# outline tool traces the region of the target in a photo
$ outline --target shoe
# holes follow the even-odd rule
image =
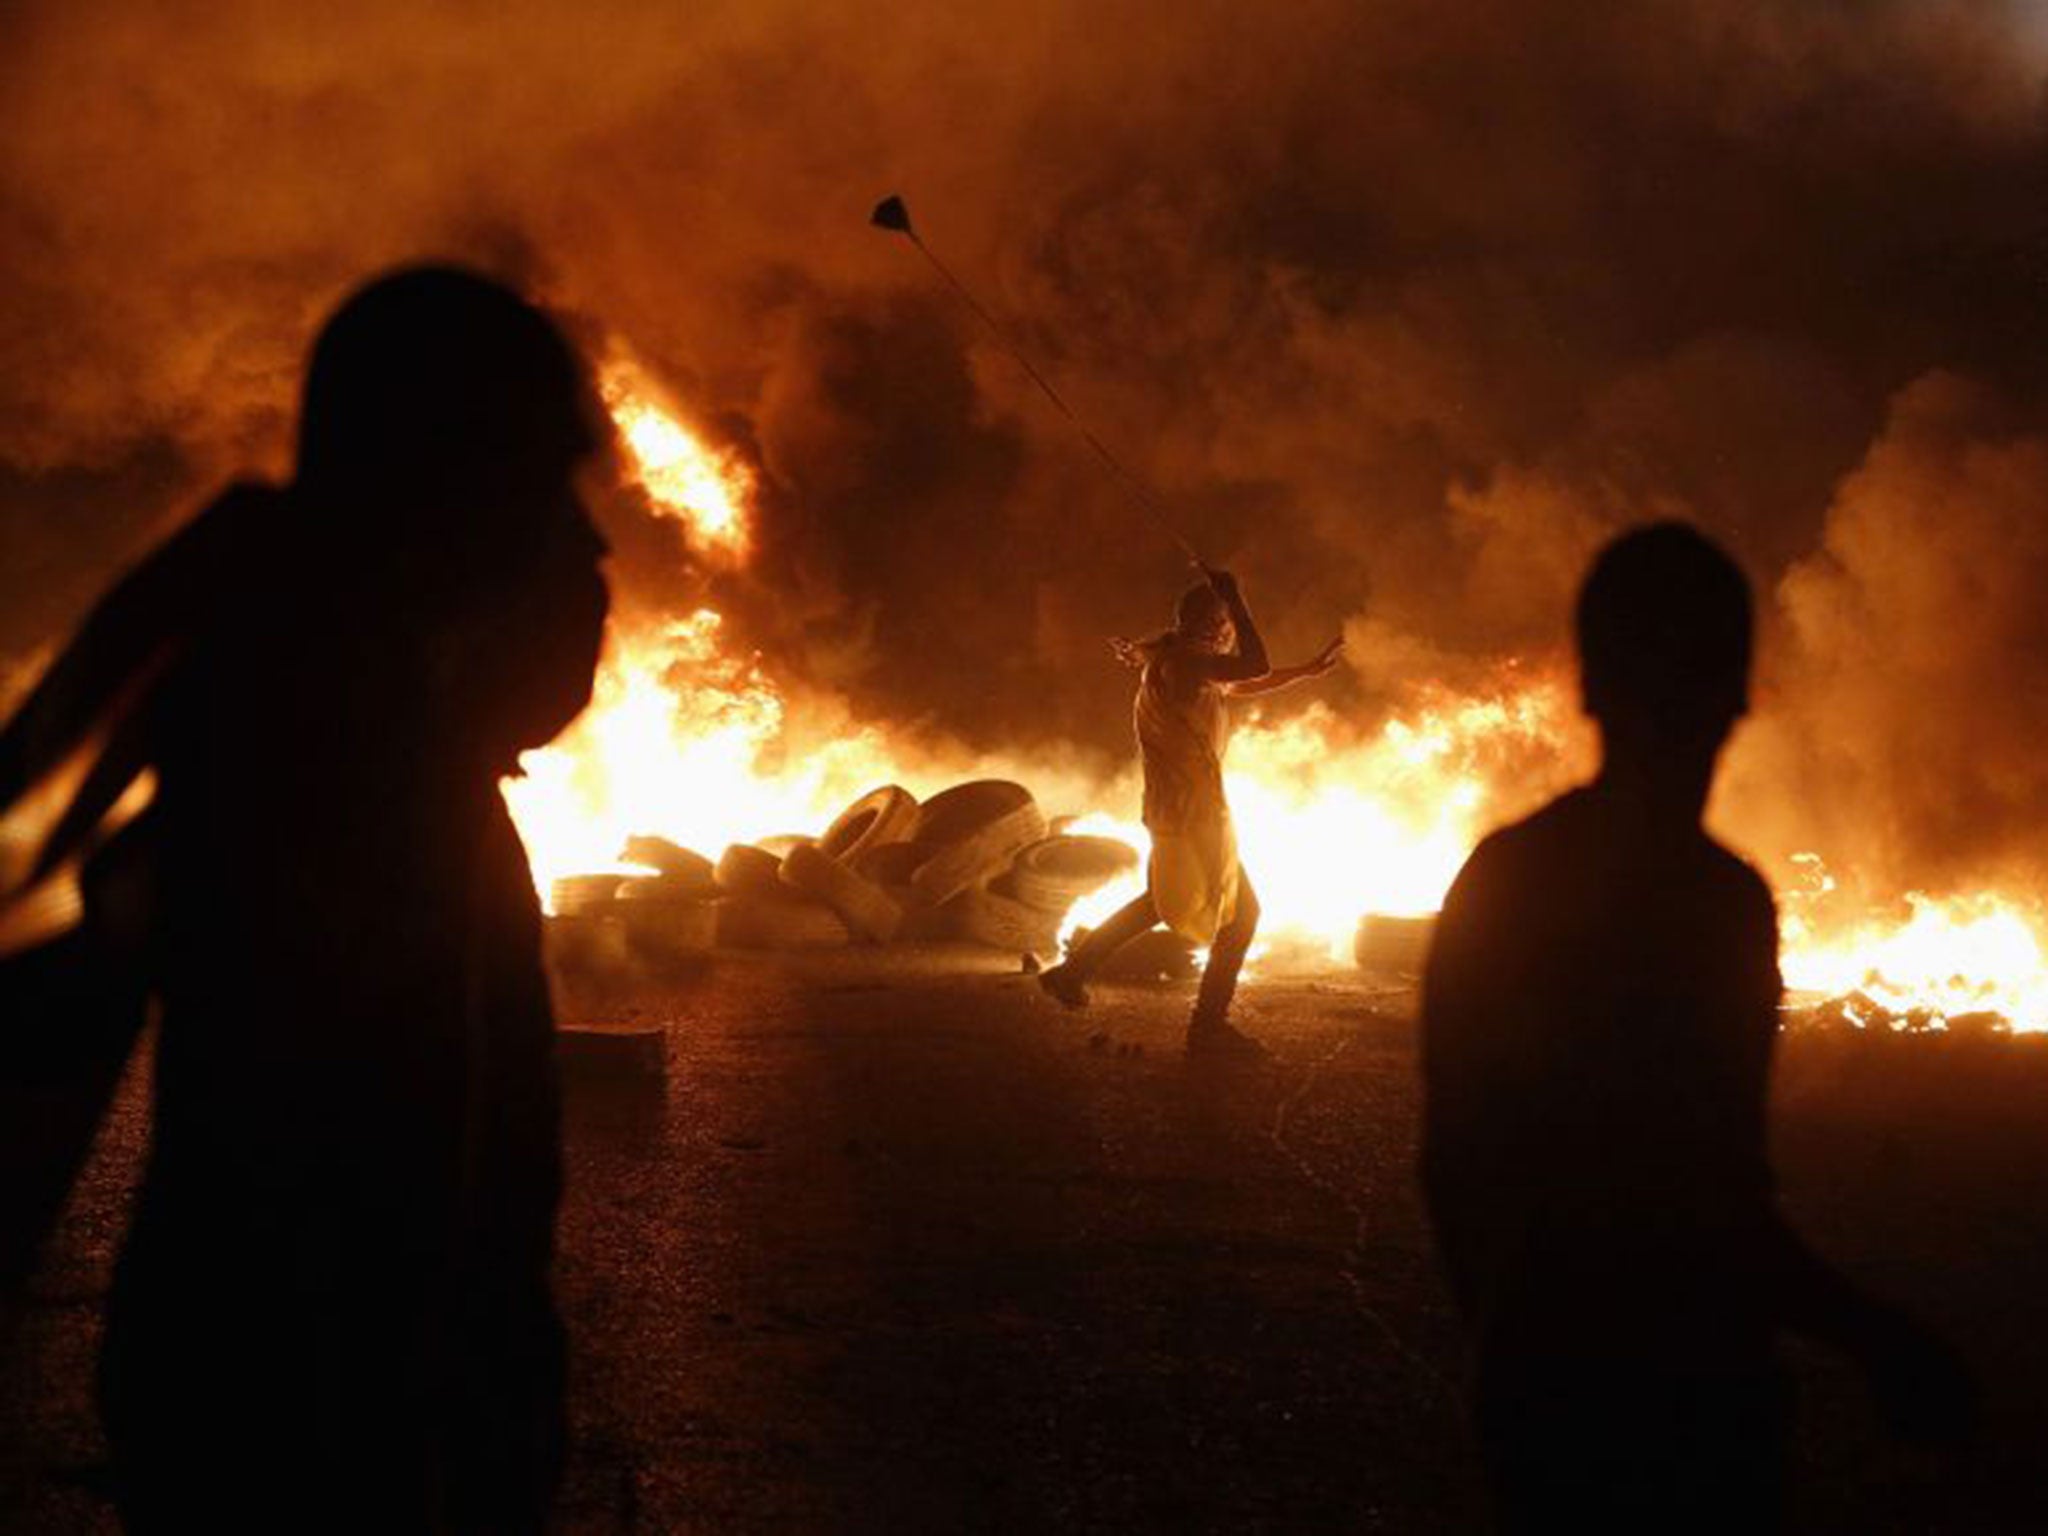
[[[1070,1010],[1077,1010],[1087,1007],[1089,1000],[1087,990],[1081,977],[1070,963],[1063,962],[1040,973],[1037,979],[1040,987],[1063,1007]]]
[[[1187,1038],[1186,1055],[1190,1061],[1208,1064],[1243,1065],[1259,1065],[1271,1061],[1270,1053],[1262,1044],[1229,1025],[1218,1023],[1192,1025]]]

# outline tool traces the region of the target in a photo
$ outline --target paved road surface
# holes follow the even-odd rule
[[[576,1005],[589,1014],[672,1022],[666,1084],[573,1076],[560,1286],[575,1338],[577,1447],[563,1523],[586,1532],[1461,1531],[1482,1526],[1458,1405],[1459,1341],[1428,1259],[1410,1174],[1415,1117],[1411,1000],[1346,976],[1253,983],[1242,1016],[1278,1053],[1270,1071],[1190,1074],[1175,1053],[1184,992],[1112,988],[1082,1020],[1051,1011],[1026,979],[964,955],[811,959],[724,958],[697,979]],[[1959,1470],[1889,1453],[1843,1371],[1804,1357],[1803,1529],[1989,1531],[2048,1528],[2036,1454],[2048,1431],[2048,1052],[2010,1044],[1880,1047],[1792,1040],[1781,1077],[1782,1155],[1793,1209],[1828,1248],[1954,1327],[1991,1377],[1994,1434],[1978,1464]],[[9,1376],[3,1427],[20,1451],[13,1492],[25,1530],[105,1531],[88,1389],[97,1306],[143,1126],[140,1095],[130,1090],[37,1287]]]

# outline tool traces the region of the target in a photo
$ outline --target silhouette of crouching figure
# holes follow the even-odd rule
[[[1602,734],[1599,776],[1478,846],[1448,894],[1424,977],[1424,1192],[1454,1297],[1476,1333],[1478,1438],[1505,1528],[1516,1531],[1756,1531],[1774,1528],[1780,1510],[1790,1399],[1772,1343],[1782,1329],[1805,1331],[1848,1347],[1867,1365],[1899,1428],[1938,1437],[1967,1423],[1970,1389],[1959,1362],[1916,1323],[1864,1296],[1802,1245],[1777,1212],[1766,1148],[1765,1097],[1780,994],[1774,902],[1761,877],[1707,835],[1700,822],[1720,750],[1747,705],[1752,619],[1748,582],[1721,551],[1688,527],[1665,523],[1623,535],[1598,557],[1577,605],[1584,705]]]
[[[0,790],[15,788],[110,721],[127,770],[155,769],[156,801],[124,839],[142,851],[153,893],[142,964],[160,1006],[152,1148],[111,1302],[101,1387],[123,1518],[132,1530],[521,1531],[545,1525],[563,1449],[563,1341],[548,1287],[560,1171],[558,1088],[535,893],[496,781],[586,704],[607,608],[599,538],[572,487],[603,420],[578,359],[552,323],[506,288],[458,269],[416,268],[376,280],[345,303],[321,333],[309,367],[295,480],[229,490],[105,598],[6,734]]]

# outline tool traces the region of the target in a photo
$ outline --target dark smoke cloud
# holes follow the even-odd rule
[[[359,5],[322,19],[244,3],[147,8],[16,5],[0,66],[0,527],[9,589],[0,654],[24,654],[65,626],[114,569],[234,467],[286,464],[296,369],[316,319],[362,273],[417,254],[460,255],[517,271],[596,336],[624,344],[761,474],[763,551],[744,577],[684,570],[673,529],[614,508],[622,586],[639,609],[713,596],[781,666],[846,691],[863,710],[988,745],[1060,740],[1119,750],[1127,679],[1103,662],[1102,636],[1156,625],[1185,572],[1074,439],[901,243],[863,227],[875,197],[902,190],[931,238],[1214,558],[1238,564],[1287,652],[1347,627],[1356,664],[1337,702],[1363,720],[1429,677],[1482,679],[1504,654],[1554,652],[1583,558],[1614,527],[1652,515],[1697,517],[1779,593],[1763,713],[1737,758],[1729,821],[1765,854],[1831,838],[1901,881],[1953,876],[2009,858],[2041,807],[2027,764],[2044,669],[2020,600],[2039,570],[2010,556],[1991,599],[1956,595],[1984,549],[2035,517],[2024,471],[2048,385],[2043,30],[2019,6],[1794,0],[1591,7],[1562,0],[1342,3],[1204,10],[1166,3],[1003,7]],[[1884,514],[1949,481],[1947,516]],[[1944,746],[1915,711],[1937,685]]]

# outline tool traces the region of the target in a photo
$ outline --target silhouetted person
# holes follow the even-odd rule
[[[1092,931],[1063,962],[1041,974],[1041,986],[1067,1008],[1086,1006],[1086,982],[1118,949],[1163,922],[1192,943],[1211,946],[1190,1024],[1186,1048],[1191,1057],[1262,1058],[1264,1049],[1228,1024],[1228,1010],[1260,915],[1259,903],[1241,866],[1221,774],[1228,730],[1226,695],[1266,694],[1331,670],[1341,643],[1334,641],[1310,662],[1275,670],[1233,575],[1208,570],[1206,581],[1182,593],[1173,627],[1144,642],[1118,642],[1118,655],[1142,674],[1133,712],[1144,775],[1143,819],[1152,840],[1147,889]]]
[[[1941,1432],[1962,1425],[1969,1392],[1959,1364],[1914,1322],[1864,1297],[1802,1245],[1776,1209],[1766,1147],[1766,1089],[1780,994],[1774,900],[1760,876],[1705,834],[1700,821],[1720,749],[1746,707],[1753,617],[1747,580],[1722,552],[1689,527],[1664,523],[1623,535],[1598,557],[1577,604],[1584,706],[1600,729],[1603,760],[1596,780],[1481,843],[1449,892],[1426,969],[1422,1023],[1425,1112],[1422,1167],[1426,1198],[1455,1299],[1476,1333],[1479,1444],[1509,1530],[1759,1531],[1777,1520],[1790,1404],[1772,1341],[1785,1328],[1827,1337],[1861,1357],[1902,1429]]]
[[[535,891],[496,784],[587,702],[606,609],[601,542],[571,486],[601,423],[581,363],[552,323],[507,289],[461,270],[421,268],[372,282],[330,319],[310,359],[295,479],[229,490],[105,597],[0,742],[0,810],[92,730],[113,733],[72,835],[142,766],[156,772],[154,804],[96,856],[148,891],[136,949],[160,1012],[153,1144],[110,1307],[101,1386],[122,1511],[133,1530],[523,1531],[544,1523],[563,1445],[562,1340],[548,1285],[559,1169],[558,1091]]]

